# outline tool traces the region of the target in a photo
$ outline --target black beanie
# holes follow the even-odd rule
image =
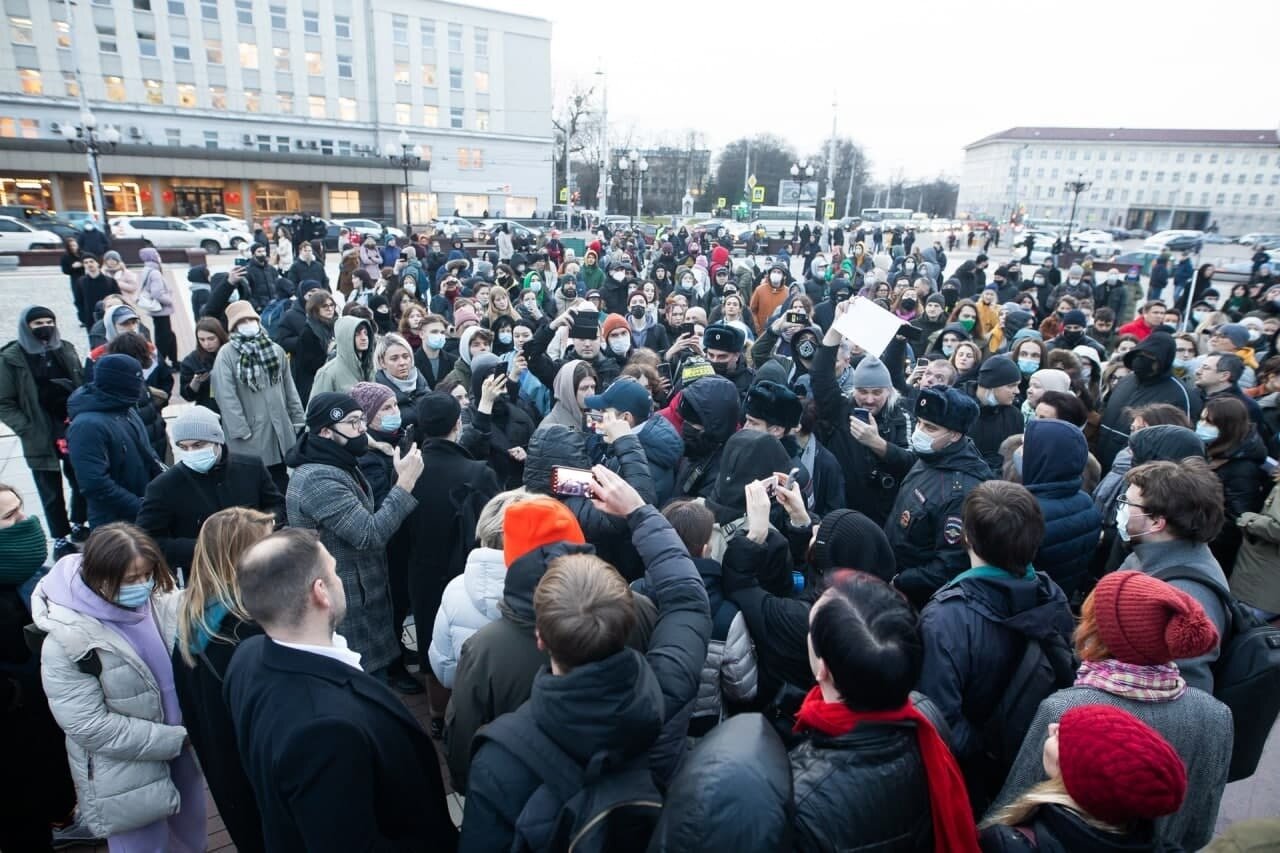
[[[349,394],[334,392],[325,392],[312,396],[306,409],[306,424],[310,431],[318,433],[320,429],[333,426],[355,411],[361,410],[359,403]]]
[[[28,324],[39,319],[47,319],[56,320],[56,316],[52,310],[44,306],[32,306],[26,313],[26,321]]]
[[[895,556],[881,527],[860,512],[839,508],[823,517],[815,539],[812,560],[814,568],[824,573],[833,569],[851,569],[872,574],[888,582],[897,573]]]
[[[1016,363],[1007,355],[1000,355],[991,358],[982,363],[978,373],[978,384],[984,388],[993,389],[1021,382],[1022,375]]]
[[[416,421],[419,441],[431,438],[440,438],[448,435],[457,423],[461,412],[460,403],[448,392],[434,391],[423,396],[416,404]]]

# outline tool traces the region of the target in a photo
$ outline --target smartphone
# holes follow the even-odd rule
[[[565,496],[591,497],[594,480],[592,471],[562,466],[552,466],[551,487],[554,494]]]
[[[804,312],[790,311],[785,314],[785,319],[787,323],[801,325],[808,325],[808,317]]]
[[[861,407],[854,408],[852,413],[853,417],[866,424],[870,424],[870,413],[868,409]]]
[[[245,258],[236,258],[234,261],[234,265],[240,267],[246,267],[249,263],[249,259]]]
[[[916,369],[926,369],[931,361],[927,358],[922,357],[917,359],[915,364]]]
[[[691,322],[681,323],[679,330],[681,336],[688,335],[696,335],[696,324]]]
[[[663,361],[658,364],[657,370],[661,378],[666,380],[669,384],[672,380],[672,369],[670,363]]]
[[[589,411],[586,414],[587,425],[597,434],[602,432],[604,416],[603,412]]]
[[[799,472],[799,468],[792,468],[790,472],[785,474],[776,472],[766,485],[767,494],[771,497],[775,496],[776,492],[780,488],[784,491],[789,490],[794,483],[795,479]]]

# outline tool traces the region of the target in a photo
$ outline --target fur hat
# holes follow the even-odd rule
[[[745,414],[763,421],[768,425],[792,429],[798,426],[803,410],[799,397],[785,385],[766,380],[757,382],[749,388],[745,403]]]

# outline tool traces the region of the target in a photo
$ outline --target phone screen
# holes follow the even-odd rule
[[[680,327],[680,335],[692,335],[696,334],[696,323],[683,323]]]
[[[858,407],[853,409],[853,416],[864,423],[870,424],[870,413],[868,409],[862,407]]]
[[[930,359],[921,357],[917,359],[916,364],[916,369],[922,369],[927,368]]]
[[[594,480],[592,471],[562,466],[553,466],[552,471],[551,488],[555,494],[569,496],[590,497]]]

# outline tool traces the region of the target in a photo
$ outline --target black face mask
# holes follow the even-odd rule
[[[916,306],[916,301],[913,299],[903,299],[900,304],[902,309],[908,311],[914,310]]]
[[[642,319],[645,315],[645,307],[637,305],[638,306],[632,306],[629,310],[630,316],[637,320]]]
[[[705,429],[696,429],[691,425],[687,423],[682,426],[682,438],[684,442],[686,455],[691,458],[705,457],[715,450],[717,443],[706,433]]]
[[[1135,375],[1141,380],[1147,380],[1154,377],[1157,372],[1157,366],[1153,359],[1144,354],[1133,358],[1131,364],[1131,369]]]
[[[1064,331],[1062,334],[1063,341],[1070,347],[1074,347],[1082,342],[1084,335],[1082,332],[1070,332]]]
[[[358,458],[367,452],[369,444],[369,437],[367,433],[363,433],[353,438],[343,436],[344,440],[341,446],[351,455]]]
[[[729,364],[722,362],[713,362],[712,365],[714,371],[717,375],[724,376],[729,372]]]
[[[31,330],[34,337],[38,340],[46,343],[52,340],[57,331],[56,326],[42,326]]]

